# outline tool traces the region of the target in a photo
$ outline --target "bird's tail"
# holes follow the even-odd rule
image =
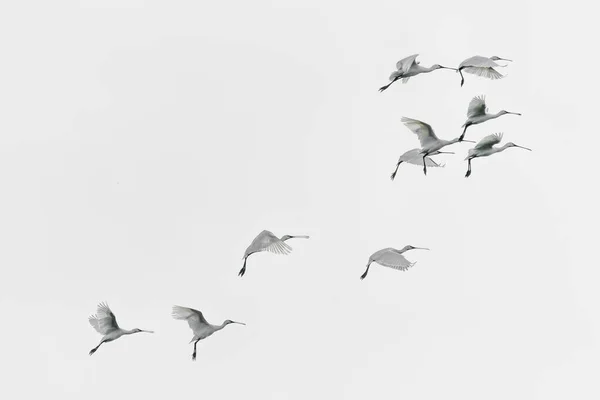
[[[369,261],[369,265],[368,263],[365,271],[360,277],[361,280],[364,280],[366,277],[368,273],[370,266],[371,263]]]
[[[238,276],[242,277],[245,273],[246,269],[247,256],[245,259],[244,257],[244,261],[242,269],[239,271]]]

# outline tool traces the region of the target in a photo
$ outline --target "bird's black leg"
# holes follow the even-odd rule
[[[399,79],[401,78],[399,77],[397,77],[388,84],[379,88],[380,93],[381,92],[385,90],[391,85]]]
[[[366,268],[365,272],[361,275],[360,279],[362,280],[365,279],[368,273],[370,267],[370,263],[369,263]]]
[[[394,180],[398,170],[399,166],[402,162],[403,161],[399,161],[396,166],[396,167],[395,171],[391,174],[391,178],[392,182]]]
[[[465,125],[465,127],[463,131],[463,132],[459,138],[459,142],[463,140],[467,129],[469,126],[470,125]]]
[[[194,344],[194,350],[192,356],[192,360],[195,361],[196,359],[196,348],[198,341],[195,341]]]
[[[469,177],[471,174],[471,159],[468,159],[468,169],[466,173],[465,177]]]
[[[96,347],[90,350],[89,354],[90,356],[94,354],[97,350],[104,342],[105,341],[101,341]]]
[[[458,71],[460,74],[461,78],[461,82],[460,86],[462,87],[464,83],[464,77],[462,73],[461,68],[459,68]]]
[[[423,155],[423,169],[425,176],[427,173],[426,162],[426,158],[427,154]]]
[[[247,258],[244,258],[244,263],[242,269],[239,271],[238,276],[240,276],[240,277],[244,275],[245,274]]]

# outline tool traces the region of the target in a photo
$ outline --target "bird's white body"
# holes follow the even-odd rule
[[[503,133],[499,133],[486,136],[473,148],[468,151],[468,154],[465,160],[468,161],[468,169],[465,177],[470,176],[471,172],[471,160],[475,158],[486,157],[503,151],[511,147],[516,147],[524,149],[531,151],[531,149],[509,142],[504,145],[500,147],[494,147],[494,145],[500,143],[503,137]]]
[[[447,146],[461,141],[459,137],[451,140],[447,140],[439,139],[430,125],[418,120],[402,117],[401,121],[414,133],[417,135],[421,145],[421,149],[420,153],[422,160],[425,175],[426,173],[427,164],[425,160],[426,157],[439,151],[443,148]]]
[[[452,68],[444,67],[438,64],[435,64],[428,68],[420,65],[418,61],[415,61],[419,54],[415,54],[401,60],[396,63],[396,71],[392,72],[389,78],[390,82],[389,84],[382,87],[378,90],[382,91],[386,90],[391,84],[400,79],[402,79],[402,83],[408,83],[409,78],[423,73],[428,73],[438,69],[454,69]]]
[[[362,280],[367,276],[370,266],[374,262],[383,266],[402,271],[405,271],[416,264],[406,259],[402,254],[408,250],[417,249],[422,249],[429,250],[425,248],[419,248],[408,245],[401,249],[389,248],[385,248],[373,253],[370,257],[364,273],[360,278]]]
[[[500,67],[504,67],[507,65],[501,65],[495,62],[499,60],[512,61],[495,56],[490,57],[474,56],[465,60],[459,65],[458,70],[461,76],[461,87],[464,83],[464,77],[462,74],[463,71],[467,73],[483,77],[494,80],[503,78],[504,76],[494,69]]]
[[[401,163],[406,163],[416,165],[423,166],[424,160],[421,154],[421,148],[416,148],[406,152],[400,156],[398,162],[397,162],[395,171],[391,175],[391,180],[395,180],[394,179],[397,173],[399,167]],[[430,157],[425,157],[425,162],[427,167],[444,167],[444,164],[439,164]],[[441,154],[447,154],[439,151],[430,154],[431,156]]]
[[[226,320],[220,325],[213,325],[207,322],[203,315],[200,311],[194,309],[178,306],[173,306],[172,313],[172,318],[180,320],[186,320],[194,335],[189,343],[194,342],[194,351],[192,357],[194,361],[196,358],[196,348],[197,342],[206,338],[228,325],[233,323],[245,325],[244,323]]]
[[[97,347],[96,347],[89,352],[90,355],[94,354],[102,344],[113,341],[125,335],[144,332],[149,333],[154,333],[151,331],[147,331],[138,329],[126,330],[119,327],[114,314],[110,309],[108,305],[104,303],[100,303],[98,306],[96,315],[90,316],[88,320],[91,326],[99,333],[103,335],[102,339]]]
[[[249,256],[255,253],[266,251],[277,254],[288,255],[292,250],[292,248],[284,242],[292,238],[304,238],[308,240],[309,236],[303,235],[285,235],[279,238],[271,232],[267,230],[263,230],[252,242],[245,251],[243,258],[244,264],[239,273],[240,277],[244,275],[246,267],[246,261]]]
[[[506,114],[521,115],[520,113],[511,112],[504,110],[498,112],[493,114],[488,113],[489,109],[487,107],[485,100],[485,96],[476,96],[470,101],[467,112],[467,120],[463,125],[464,129],[462,134],[460,137],[461,141],[469,126],[479,124],[489,120],[494,119]]]

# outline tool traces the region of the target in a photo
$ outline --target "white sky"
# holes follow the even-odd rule
[[[514,2],[288,1],[171,2],[115,1],[3,2],[0,8],[1,61],[0,66],[0,312],[3,316],[0,365],[3,392],[13,399],[197,398],[226,399],[359,399],[395,396],[410,399],[598,399],[600,300],[598,263],[592,253],[597,245],[597,134],[584,118],[597,111],[597,14],[584,3]],[[473,175],[465,180],[467,143],[451,146],[457,154],[437,158],[448,165],[424,176],[419,167],[402,165],[395,182],[388,180],[398,156],[419,142],[399,121],[403,115],[430,123],[442,139],[459,136],[470,98],[485,93],[492,113],[502,109],[524,113],[522,117],[508,116],[469,129],[467,139],[477,140],[493,132],[505,132],[505,140],[533,148],[532,153],[515,149],[473,163]],[[490,81],[467,75],[463,89],[458,74],[442,69],[378,94],[398,59],[419,52],[421,65],[456,65],[475,54],[514,59],[502,81]],[[230,318],[248,323],[246,327],[233,325],[198,344],[198,362],[192,362],[189,326],[169,317],[172,304],[199,308],[213,324]],[[92,358],[87,353],[101,338],[86,322],[100,301],[108,301],[123,328],[155,329],[157,334],[128,336],[101,347]],[[269,254],[251,256],[245,278],[236,277],[246,245],[264,228],[282,234],[309,234],[312,239],[291,241],[294,252],[286,257]],[[374,265],[365,281],[358,280],[370,254],[382,247],[427,246],[433,251],[406,254],[417,266],[404,273]]]

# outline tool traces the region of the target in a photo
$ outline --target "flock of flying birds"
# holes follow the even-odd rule
[[[439,139],[430,125],[418,120],[404,117],[400,120],[419,138],[421,147],[410,150],[401,155],[391,176],[393,181],[402,162],[423,166],[423,173],[427,175],[427,167],[443,167],[430,157],[440,154],[454,154],[441,151],[446,146],[464,141],[474,143],[464,139],[467,129],[471,126],[508,114],[520,115],[522,114],[502,110],[494,114],[489,114],[483,95],[472,98],[468,106],[467,117],[462,134],[457,138],[450,140]],[[405,84],[411,77],[439,69],[452,69],[461,74],[461,88],[464,83],[463,72],[494,80],[505,77],[494,68],[507,66],[497,64],[496,61],[512,61],[495,56],[491,57],[474,56],[463,61],[457,69],[436,64],[428,68],[420,66],[416,54],[398,61],[395,71],[389,77],[390,83],[378,89],[383,92],[399,79]],[[179,320],[186,320],[194,335],[189,343],[195,343],[191,360],[196,360],[196,347],[198,342],[230,324],[246,324],[226,319],[221,325],[210,324],[204,317],[201,311],[186,307],[172,306],[172,318]],[[98,346],[89,351],[89,355],[94,354],[102,344],[115,340],[124,335],[146,332],[153,333],[153,331],[137,329],[127,330],[119,327],[114,314],[106,303],[99,303],[96,314],[89,317],[89,322],[95,330],[103,336]],[[252,242],[245,251],[243,258],[243,266],[237,275],[241,276],[245,275],[248,257],[252,254],[265,251],[277,254],[288,255],[293,249],[285,242],[290,239],[299,238],[309,239],[307,235],[285,235],[279,238],[270,231],[263,230]],[[385,248],[374,253],[370,256],[364,273],[360,276],[361,280],[365,279],[372,263],[399,270],[404,271],[415,265],[402,256],[407,251],[417,249],[430,250],[408,245],[401,249]],[[532,150],[509,142],[500,147],[493,147],[502,141],[503,133],[496,133],[483,138],[469,152],[465,159],[468,163],[468,169],[465,176],[469,177],[471,173],[471,162],[474,158],[486,157],[512,147]]]

